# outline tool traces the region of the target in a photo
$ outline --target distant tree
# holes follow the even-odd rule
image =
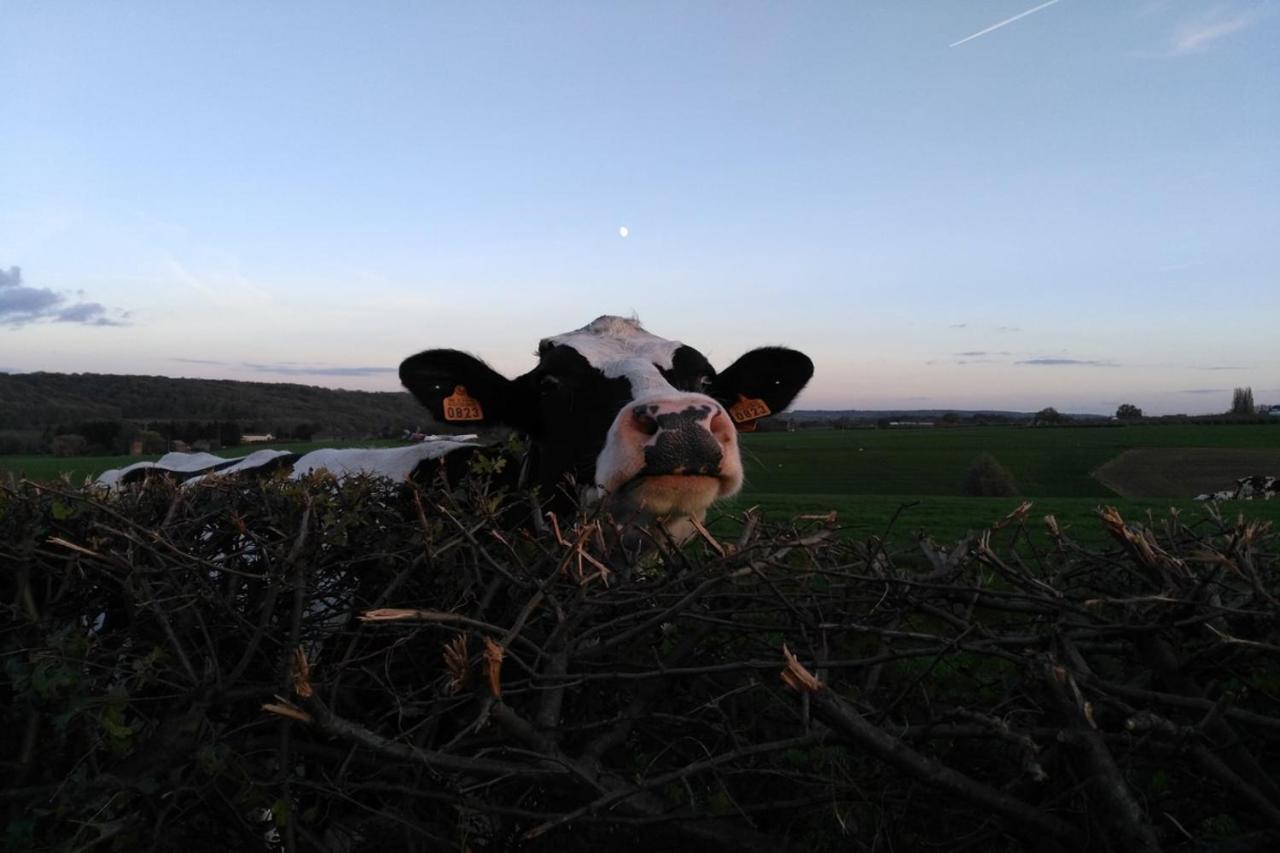
[[[223,421],[218,424],[217,435],[217,439],[223,447],[232,447],[237,446],[241,443],[242,437],[242,429],[235,421]]]
[[[1038,423],[1054,424],[1063,422],[1067,419],[1053,407],[1047,407],[1037,412],[1034,421]]]
[[[941,419],[943,423],[954,425],[960,422],[961,417],[957,412],[949,411],[942,415]]]
[[[984,452],[977,456],[966,473],[963,484],[963,493],[968,496],[983,497],[1000,497],[1018,495],[1018,488],[1012,475],[992,454]]]
[[[141,443],[141,449],[143,454],[157,454],[166,452],[168,448],[168,440],[161,432],[153,430],[140,430],[134,434],[133,440]]]
[[[1254,402],[1253,395],[1251,387],[1238,387],[1234,389],[1232,406],[1230,412],[1231,414],[1252,415],[1256,413],[1256,408]]]
[[[77,434],[63,434],[53,437],[50,448],[54,456],[61,457],[69,457],[83,454],[89,445],[85,437]]]
[[[1115,417],[1120,420],[1137,419],[1142,417],[1143,413],[1141,409],[1133,404],[1126,403],[1120,405],[1117,410]]]
[[[88,450],[108,454],[120,453],[124,448],[122,439],[123,423],[118,420],[93,420],[77,423],[74,429],[75,434],[83,435],[89,446]]]
[[[42,441],[38,432],[34,431],[4,430],[0,429],[0,455],[17,454],[31,454],[43,452],[47,449],[52,439]]]

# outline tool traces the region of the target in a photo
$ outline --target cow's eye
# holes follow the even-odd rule
[[[698,391],[705,392],[713,385],[713,377],[705,375],[698,378],[695,383],[695,386]]]
[[[539,378],[539,390],[542,395],[549,395],[555,393],[562,385],[561,380],[556,376],[549,374],[545,374]]]

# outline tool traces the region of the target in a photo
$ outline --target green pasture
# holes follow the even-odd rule
[[[1024,525],[1034,541],[1046,547],[1051,543],[1043,519],[1051,514],[1069,538],[1089,547],[1111,542],[1096,515],[1098,507],[1115,506],[1126,520],[1147,522],[1149,515],[1157,520],[1168,516],[1170,508],[1177,508],[1186,524],[1214,530],[1207,504],[1189,500],[1170,501],[1128,500],[1117,498],[1046,497],[975,498],[958,496],[920,495],[915,496],[814,494],[797,495],[748,492],[713,508],[708,527],[720,537],[732,539],[740,528],[741,513],[755,506],[766,521],[784,523],[802,516],[820,516],[835,511],[835,522],[843,534],[860,539],[887,535],[898,547],[923,534],[942,544],[958,540],[970,532],[988,528],[1018,507],[1024,500],[1033,503]],[[1217,504],[1223,518],[1231,520],[1239,513],[1252,520],[1270,521],[1280,527],[1280,501]],[[1009,537],[1009,529],[996,533],[998,540]]]
[[[742,435],[746,482],[742,495],[716,508],[711,523],[720,535],[732,536],[733,518],[750,506],[759,506],[768,518],[781,521],[798,515],[836,512],[839,525],[851,536],[862,537],[890,532],[897,541],[922,531],[940,541],[962,537],[966,531],[985,528],[1027,499],[1035,504],[1030,517],[1035,531],[1043,530],[1042,516],[1052,513],[1070,534],[1088,543],[1104,538],[1094,514],[1097,506],[1114,505],[1130,518],[1165,514],[1170,506],[1178,507],[1189,521],[1205,519],[1205,506],[1193,501],[1125,500],[1091,477],[1091,471],[1123,451],[1135,447],[1280,448],[1280,425],[1241,425],[1132,426],[1105,428],[964,427],[903,430],[816,430]],[[107,469],[158,457],[92,457],[0,456],[0,474],[15,473],[36,480],[49,480],[70,472],[73,484]],[[981,452],[991,452],[1015,476],[1022,498],[974,498],[962,496],[963,474]],[[237,456],[266,446],[300,452],[324,446],[390,446],[397,442],[328,442],[262,444],[224,450],[220,455]],[[1249,517],[1280,522],[1280,502],[1223,505],[1228,513],[1245,511]]]
[[[804,430],[793,433],[756,433],[743,436],[742,447],[747,473],[747,493],[797,495],[961,495],[965,472],[980,453],[991,452],[1013,475],[1022,495],[1117,499],[1114,492],[1091,477],[1092,470],[1127,449],[1137,447],[1280,447],[1280,424],[1255,425],[1202,425],[1101,427],[1095,428],[997,427],[852,430]]]

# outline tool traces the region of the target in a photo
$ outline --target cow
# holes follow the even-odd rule
[[[429,349],[405,359],[398,370],[401,382],[437,421],[464,427],[507,427],[527,438],[528,452],[518,466],[518,486],[533,490],[544,508],[575,506],[600,509],[625,524],[640,527],[656,523],[678,538],[688,534],[714,501],[736,494],[744,483],[737,431],[751,429],[759,418],[784,410],[813,376],[812,360],[796,350],[774,345],[751,350],[720,372],[694,347],[651,334],[636,319],[603,315],[579,329],[540,340],[535,367],[510,380],[473,355],[454,349]],[[260,463],[172,453],[154,465],[147,463],[104,474],[99,481],[110,486],[159,468],[191,479],[209,474],[291,466],[293,478],[323,468],[335,474],[385,474],[398,481],[432,463],[463,458],[477,450],[476,441],[445,437],[409,447],[380,450],[324,450],[301,456],[258,450]]]
[[[1280,478],[1262,475],[1254,475],[1238,478],[1235,488],[1220,490],[1216,492],[1197,495],[1194,499],[1198,501],[1243,500],[1270,500],[1274,498],[1280,498]]]

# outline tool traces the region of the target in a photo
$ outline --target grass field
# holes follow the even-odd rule
[[[730,518],[750,506],[759,506],[772,519],[834,511],[849,535],[864,537],[883,533],[897,513],[893,526],[895,540],[922,531],[942,541],[986,526],[1015,508],[1024,498],[967,498],[960,493],[965,471],[980,452],[992,452],[1012,473],[1026,499],[1034,501],[1033,520],[1052,513],[1062,525],[1085,541],[1099,541],[1102,529],[1093,516],[1098,505],[1115,505],[1130,519],[1150,511],[1163,514],[1171,505],[1181,509],[1189,521],[1204,517],[1205,507],[1189,499],[1209,487],[1180,490],[1178,473],[1188,467],[1187,458],[1196,457],[1195,475],[1227,487],[1236,475],[1229,460],[1242,458],[1240,452],[1190,453],[1187,447],[1244,451],[1243,458],[1263,465],[1280,451],[1280,425],[1128,426],[1119,428],[1037,428],[981,427],[918,430],[806,430],[793,433],[755,433],[742,436],[746,486],[739,498],[717,507],[712,525],[729,536]],[[0,472],[21,472],[33,480],[52,479],[71,471],[73,482],[141,459],[137,457],[0,457]],[[1113,459],[1109,480],[1165,489],[1168,499],[1126,499],[1090,474]],[[1229,506],[1226,510],[1280,523],[1280,501]],[[342,442],[271,444],[272,448],[305,451],[319,446],[344,446]],[[224,450],[224,456],[245,455],[247,448]],[[1212,459],[1226,460],[1219,475]],[[388,446],[396,442],[347,442]]]
[[[1110,428],[1042,428],[990,427],[901,430],[811,430],[792,433],[758,433],[744,436],[743,453],[748,473],[748,491],[763,494],[903,495],[960,495],[965,472],[978,454],[989,451],[1012,472],[1022,494],[1033,496],[1117,498],[1117,494],[1090,475],[1096,468],[1129,448],[1280,448],[1280,423],[1263,425],[1134,426]]]
[[[1042,519],[1051,514],[1070,538],[1090,546],[1110,541],[1095,513],[1102,506],[1115,506],[1127,520],[1145,522],[1149,512],[1157,519],[1167,515],[1170,508],[1177,508],[1188,525],[1209,524],[1209,505],[1189,500],[1171,501],[1065,497],[970,498],[957,496],[805,495],[747,492],[714,508],[708,526],[718,535],[731,539],[739,528],[738,519],[746,508],[758,507],[766,519],[779,522],[805,515],[819,515],[835,511],[837,524],[845,534],[858,538],[889,535],[899,547],[921,533],[941,543],[958,540],[970,532],[988,527],[1027,500],[1034,504],[1026,522],[1033,539],[1048,547],[1050,541]],[[1241,512],[1249,519],[1269,521],[1280,528],[1280,501],[1217,504],[1224,518],[1233,518]]]
[[[1237,478],[1258,474],[1274,476],[1280,469],[1280,447],[1258,448],[1229,447],[1195,448],[1145,447],[1127,450],[1104,464],[1094,472],[1097,479],[1121,495],[1134,498],[1181,497],[1191,494],[1214,492],[1227,487]]]

